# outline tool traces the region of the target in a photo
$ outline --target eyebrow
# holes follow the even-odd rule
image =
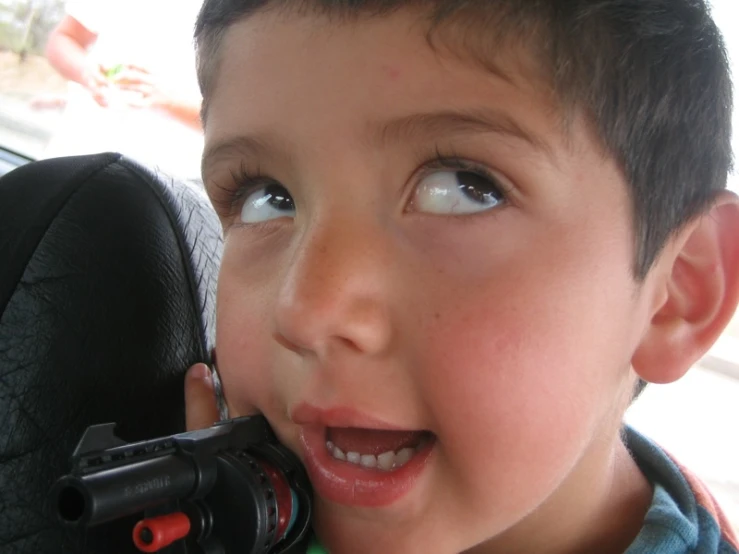
[[[398,118],[386,123],[371,131],[371,135],[378,137],[380,143],[400,142],[416,136],[442,136],[446,134],[492,133],[515,139],[526,143],[533,149],[554,158],[554,153],[550,145],[542,138],[525,127],[507,113],[499,110],[483,109],[472,109],[468,110],[447,110],[435,112],[414,114]]]
[[[447,110],[407,115],[385,122],[370,124],[368,128],[369,143],[382,145],[403,142],[419,136],[438,136],[475,133],[496,134],[522,141],[538,152],[544,153],[551,159],[555,158],[552,148],[544,139],[529,130],[503,111],[486,109],[472,109],[470,110]],[[270,135],[242,135],[224,139],[209,147],[203,152],[202,163],[203,174],[212,165],[222,158],[247,156],[256,159],[273,156],[277,153],[286,153],[288,144]]]
[[[202,156],[201,168],[204,176],[208,168],[224,158],[249,156],[258,159],[263,158],[276,152],[287,152],[286,145],[268,136],[257,136],[241,135],[224,139],[205,149]]]

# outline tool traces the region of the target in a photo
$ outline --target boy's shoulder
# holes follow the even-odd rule
[[[624,429],[624,441],[641,470],[654,486],[654,497],[641,531],[626,554],[640,554],[644,553],[661,554],[739,554],[739,542],[731,525],[713,497],[703,483],[689,471],[682,466],[661,448],[629,426]]]

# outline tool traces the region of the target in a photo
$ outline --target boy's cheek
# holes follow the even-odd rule
[[[230,410],[234,412],[231,417],[263,410],[257,399],[263,399],[265,394],[269,389],[265,373],[259,371],[259,367],[265,367],[262,352],[258,347],[266,338],[266,328],[260,315],[255,312],[242,291],[240,295],[233,287],[233,281],[222,275],[219,281],[216,326],[216,350],[218,369]]]
[[[217,316],[217,348],[218,369],[231,417],[260,413],[267,417],[281,442],[289,447],[295,452],[299,450],[297,432],[288,421],[284,397],[287,389],[275,381],[279,377],[273,370],[273,349],[279,347],[270,335],[266,315],[257,309],[260,304],[254,301],[252,295],[244,293],[244,288],[226,278],[219,281],[219,306]]]

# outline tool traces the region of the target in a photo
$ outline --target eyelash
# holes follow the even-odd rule
[[[472,173],[480,176],[494,184],[499,188],[505,201],[509,202],[513,192],[511,186],[507,183],[498,175],[483,165],[472,161],[451,151],[449,153],[445,153],[437,146],[431,156],[422,154],[418,156],[419,162],[416,167],[422,168],[424,176],[432,170],[437,170],[442,169],[452,171],[460,171]]]
[[[241,201],[249,196],[254,191],[269,184],[279,184],[277,181],[262,173],[258,165],[255,171],[250,171],[243,160],[237,171],[230,170],[231,184],[226,186],[214,183],[218,193],[212,195],[212,200],[217,212],[224,218],[231,218],[240,208]],[[446,155],[437,146],[432,155],[419,155],[419,162],[415,166],[422,168],[423,174],[427,174],[434,170],[464,171],[476,174],[484,178],[499,187],[505,201],[509,201],[511,194],[510,186],[491,171],[482,165],[457,155],[451,152]]]
[[[243,199],[256,190],[268,184],[277,183],[273,179],[263,174],[258,165],[255,171],[250,171],[246,166],[245,162],[242,161],[237,171],[231,170],[229,171],[231,178],[230,184],[225,186],[214,182],[215,188],[219,191],[211,197],[216,210],[223,218],[231,218],[238,210]]]

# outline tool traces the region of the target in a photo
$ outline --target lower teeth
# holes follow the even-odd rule
[[[385,471],[391,471],[399,468],[406,464],[412,457],[424,447],[427,442],[427,439],[422,439],[418,446],[403,448],[397,452],[389,451],[376,456],[371,454],[360,454],[356,452],[351,452],[345,453],[330,441],[326,441],[326,446],[329,452],[335,459],[370,469],[379,469]]]

